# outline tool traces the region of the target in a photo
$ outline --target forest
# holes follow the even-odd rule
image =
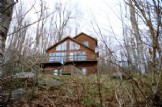
[[[162,0],[117,0],[113,2],[102,0],[90,0],[89,2],[85,0],[59,0],[52,1],[48,0],[0,0],[0,107],[162,107],[162,37]],[[54,44],[60,41],[68,36],[71,37],[79,34],[80,32],[84,32],[97,40],[98,45],[95,49],[99,54],[97,58],[97,72],[90,74],[63,75],[43,74],[43,69],[40,65],[46,60],[48,56],[46,50]],[[27,76],[21,76],[27,74]]]

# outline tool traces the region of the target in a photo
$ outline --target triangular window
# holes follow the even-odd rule
[[[80,49],[80,45],[77,44],[77,43],[70,41],[69,44],[69,50],[79,50]]]
[[[65,42],[62,43],[57,46],[56,49],[57,51],[62,50],[66,50],[67,44],[66,40]]]

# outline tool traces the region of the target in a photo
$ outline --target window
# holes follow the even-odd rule
[[[81,68],[82,75],[83,73],[84,75],[87,74],[87,69],[85,68]]]
[[[55,56],[55,53],[50,53],[50,56]]]
[[[83,44],[88,47],[89,46],[89,42],[88,41],[84,41]]]
[[[66,50],[67,42],[64,42],[60,44],[56,47],[56,50]]]
[[[50,53],[49,62],[55,62],[53,61],[60,62],[63,64],[64,61],[66,57],[66,53],[64,52],[57,52],[53,53]]]
[[[74,53],[72,52],[70,52],[69,56],[69,60],[74,60]]]
[[[79,50],[80,49],[80,45],[77,44],[77,43],[70,41],[69,44],[69,49],[72,50]]]
[[[54,61],[55,54],[54,53],[50,53],[49,58],[50,63],[51,62]]]
[[[81,58],[80,59],[82,60],[86,60],[86,52],[81,52],[81,56],[80,54]]]
[[[74,52],[74,60],[79,60],[79,58],[80,52]]]
[[[50,57],[49,60],[49,62],[53,62],[55,60],[54,57]]]
[[[58,70],[56,69],[54,70],[53,71],[53,75],[61,75],[62,74],[62,70]]]
[[[54,70],[53,73],[54,75],[58,75],[58,70]]]
[[[86,60],[86,52],[70,52],[69,56],[69,60]]]
[[[86,60],[86,52],[81,52],[77,53],[77,59],[80,60]]]

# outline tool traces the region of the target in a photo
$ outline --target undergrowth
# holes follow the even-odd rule
[[[128,78],[124,80],[117,79],[113,79],[108,75],[94,75],[96,74],[89,75],[85,75],[61,76],[57,76],[40,74],[36,80],[22,79],[5,79],[4,83],[3,84],[3,88],[5,91],[5,93],[9,92],[8,93],[17,88],[22,88],[28,92],[30,96],[28,96],[28,98],[23,98],[23,100],[25,99],[25,104],[31,105],[35,107],[38,105],[44,106],[47,105],[54,105],[50,107],[105,107],[110,107],[108,106],[117,107],[121,106],[124,107],[138,106],[140,107],[151,106],[152,97],[151,82],[151,77],[149,74],[143,75],[133,75],[132,78]],[[43,88],[39,85],[38,84],[42,79],[43,78],[49,78],[60,82],[62,83],[58,86],[51,86],[53,85],[48,86],[48,83],[44,86],[49,88]],[[161,93],[162,87],[162,82],[160,82],[157,93],[162,96],[162,91]],[[12,102],[11,105],[14,105],[14,102]],[[161,101],[161,97],[159,100]]]

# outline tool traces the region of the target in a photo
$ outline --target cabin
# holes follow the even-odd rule
[[[97,62],[98,52],[96,52],[97,44],[97,39],[90,36],[84,33],[81,33],[79,34],[72,38],[73,37],[66,37],[60,41],[48,48],[46,51],[48,57],[48,61],[44,63],[42,63],[43,73],[51,73],[55,75],[63,75],[82,74],[91,74],[97,72]]]

